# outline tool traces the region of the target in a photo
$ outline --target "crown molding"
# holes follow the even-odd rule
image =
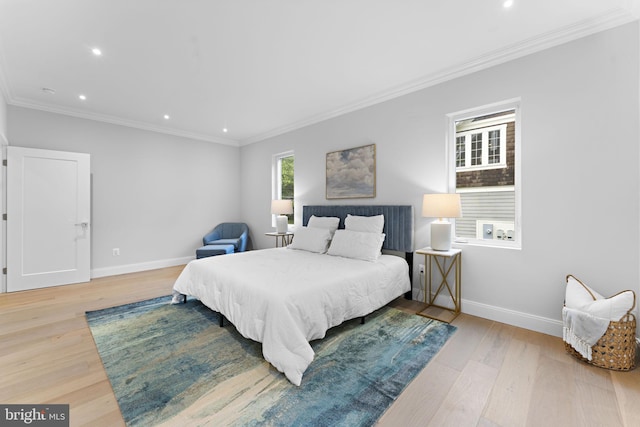
[[[0,38],[0,94],[4,100],[5,104],[9,104],[9,100],[11,99],[11,94],[7,80],[3,72],[7,69],[6,67],[6,63],[4,55],[4,51],[2,45],[2,41]]]
[[[75,117],[112,124],[154,132],[192,139],[237,147],[239,146],[239,142],[235,140],[216,137],[214,136],[154,125],[149,123],[126,119],[119,117],[76,110],[57,106],[35,103],[22,99],[12,99],[7,101],[8,104],[15,106],[43,111]]]
[[[231,139],[221,138],[214,136],[154,125],[139,121],[130,120],[119,117],[76,110],[34,102],[12,96],[9,86],[3,72],[6,68],[6,64],[1,48],[0,51],[0,91],[7,105],[15,106],[43,111],[112,124],[170,135],[208,142],[239,147],[239,141]]]
[[[336,117],[387,101],[408,94],[525,56],[637,20],[640,7],[633,9],[615,8],[597,18],[582,21],[570,26],[519,42],[498,50],[488,52],[471,60],[440,71],[409,83],[398,86],[350,104],[241,140],[236,140],[170,128],[114,116],[87,112],[37,103],[13,97],[9,86],[3,72],[7,66],[0,48],[0,90],[5,100],[6,104],[76,117],[186,138],[237,147],[252,144]]]
[[[374,105],[479,71],[498,65],[606,30],[629,23],[638,19],[638,15],[629,10],[621,8],[615,8],[597,18],[582,21],[569,26],[518,42],[504,48],[486,53],[471,60],[443,70],[406,84],[399,86],[337,109],[314,116],[240,141],[241,146],[248,145],[352,112]]]

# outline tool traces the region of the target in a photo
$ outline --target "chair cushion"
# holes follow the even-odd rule
[[[196,250],[196,259],[213,256],[234,253],[234,245],[207,245],[202,247],[201,247]]]
[[[207,246],[212,245],[232,245],[236,251],[239,247],[241,238],[227,238],[225,239],[220,239],[212,241],[207,242]]]

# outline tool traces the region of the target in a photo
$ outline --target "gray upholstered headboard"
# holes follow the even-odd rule
[[[307,226],[309,219],[312,215],[337,217],[341,218],[339,228],[344,228],[344,220],[348,214],[364,216],[384,215],[385,220],[384,225],[385,240],[383,244],[383,249],[405,252],[413,252],[413,206],[407,205],[307,205],[303,207],[303,225]]]
[[[344,220],[348,214],[364,216],[371,216],[383,214],[385,218],[384,226],[385,240],[382,248],[405,253],[405,258],[409,266],[409,279],[412,284],[413,268],[413,206],[407,205],[305,205],[303,208],[303,225],[306,226],[312,215],[323,216],[339,217],[340,221],[339,228],[344,228]],[[406,299],[412,299],[412,292],[411,290],[404,294]]]

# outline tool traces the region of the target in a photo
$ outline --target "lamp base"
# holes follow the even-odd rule
[[[439,251],[447,251],[451,249],[451,245],[452,241],[451,236],[451,223],[446,221],[442,221],[438,220],[431,223],[431,249]]]
[[[276,217],[276,232],[280,234],[285,234],[288,230],[288,217],[283,215],[280,215]]]

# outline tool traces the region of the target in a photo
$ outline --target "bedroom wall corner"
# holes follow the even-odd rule
[[[91,265],[92,277],[99,277],[183,264],[195,256],[195,249],[203,244],[201,238],[219,222],[235,220],[240,216],[239,148],[96,121],[9,105],[8,115],[10,145],[56,150],[87,153],[91,154],[92,216],[92,244]],[[113,248],[119,248],[120,256],[113,255]]]

